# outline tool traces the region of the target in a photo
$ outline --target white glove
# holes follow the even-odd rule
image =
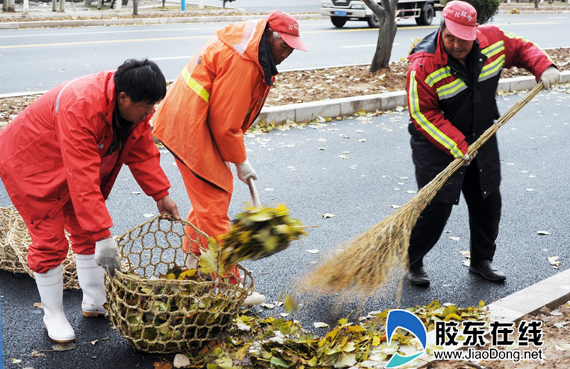
[[[474,160],[478,152],[476,150],[472,155],[466,154],[461,158],[465,161],[464,162],[462,165],[463,166],[468,166],[471,164],[472,160]]]
[[[558,69],[553,66],[550,66],[543,72],[540,78],[540,82],[542,82],[546,90],[549,90],[551,86],[552,86],[557,83],[560,82],[560,76],[561,78],[560,72]]]
[[[256,180],[258,179],[257,173],[254,170],[248,160],[247,158],[244,162],[235,164],[237,169],[238,177],[241,181],[247,184],[247,180],[250,176],[251,177]]]
[[[120,266],[118,258],[119,255],[118,248],[116,241],[112,238],[105,238],[107,239],[102,239],[96,242],[95,249],[95,253],[94,257],[97,264],[107,270],[108,274],[112,277],[114,276],[115,269],[120,270]]]

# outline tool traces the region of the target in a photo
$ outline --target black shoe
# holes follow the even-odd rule
[[[409,272],[410,280],[412,284],[418,286],[425,287],[429,286],[430,282],[429,278],[423,267],[420,267],[420,268],[412,270],[412,268]]]
[[[506,280],[506,275],[492,264],[492,262],[486,259],[480,266],[474,267],[470,266],[469,271],[480,275],[484,277],[485,279],[496,282],[501,282]]]

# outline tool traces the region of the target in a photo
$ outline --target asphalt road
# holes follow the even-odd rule
[[[65,81],[107,69],[114,69],[128,58],[149,58],[157,62],[168,79],[174,79],[190,58],[225,22],[215,23],[151,25],[129,26],[58,28],[7,30],[0,30],[0,94],[34,91],[45,91]],[[333,66],[370,63],[374,54],[378,33],[377,29],[370,29],[365,22],[350,22],[342,29],[335,28],[328,19],[300,20],[301,34],[310,52],[296,51],[278,67],[279,71]],[[493,24],[535,42],[543,48],[570,46],[552,34],[570,34],[569,16],[535,15],[530,16],[505,14],[496,16]],[[439,13],[432,26],[418,27],[412,19],[398,21],[398,29],[392,51],[392,60],[397,60],[408,55],[412,39],[421,38],[434,30],[439,22]]]
[[[470,248],[466,208],[463,200],[453,211],[444,235],[425,259],[425,267],[433,282],[428,289],[413,287],[405,280],[399,304],[393,287],[364,302],[349,298],[339,305],[338,297],[312,299],[302,296],[303,309],[292,317],[311,330],[313,321],[332,323],[342,317],[355,318],[370,311],[427,304],[434,299],[469,307],[482,300],[488,303],[513,293],[568,268],[570,258],[568,221],[570,202],[570,184],[567,180],[570,130],[570,94],[564,92],[542,92],[498,132],[501,152],[503,181],[503,212],[495,262],[509,277],[504,284],[490,283],[471,273],[461,264],[465,258],[460,251]],[[329,256],[340,243],[368,229],[395,210],[390,205],[403,205],[412,197],[416,187],[407,130],[408,112],[404,111],[368,118],[348,119],[316,127],[273,132],[246,139],[249,158],[259,175],[258,188],[264,205],[284,203],[291,209],[291,215],[306,224],[319,226],[308,230],[310,235],[276,256],[243,264],[253,273],[258,291],[265,294],[270,302],[276,302],[280,295],[308,273],[321,260]],[[82,317],[80,308],[81,292],[67,290],[64,295],[67,318],[76,329],[77,349],[64,352],[54,352],[41,322],[42,311],[32,305],[40,300],[34,281],[28,276],[0,272],[4,357],[5,368],[85,368],[94,369],[150,368],[161,358],[133,351],[104,318],[88,319]],[[113,234],[121,234],[148,219],[143,215],[157,210],[151,198],[131,193],[140,189],[125,167],[107,203],[114,220]],[[172,156],[165,152],[162,156],[162,165],[172,183],[172,196],[185,214],[190,206]],[[234,217],[249,198],[247,186],[237,180],[229,216]],[[504,112],[520,98],[516,95],[498,98],[500,110]],[[559,256],[562,264],[557,271],[547,260],[548,256]],[[11,205],[4,189],[0,187],[0,206]],[[261,310],[262,315],[283,313],[283,307],[270,311]],[[537,231],[548,231],[550,235],[540,236]],[[333,218],[323,218],[324,213],[335,214]],[[306,251],[315,249],[321,250],[316,255]],[[315,333],[325,333],[325,329],[315,329]],[[23,361],[12,365],[12,358]],[[46,356],[31,356],[34,351]]]

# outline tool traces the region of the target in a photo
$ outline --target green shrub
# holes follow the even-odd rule
[[[469,3],[476,9],[477,13],[477,24],[484,24],[490,22],[493,18],[498,12],[499,6],[500,4],[500,0],[464,0]],[[444,5],[449,1],[445,0],[442,2]]]

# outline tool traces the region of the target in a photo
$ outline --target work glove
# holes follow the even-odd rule
[[[250,176],[251,177],[256,180],[258,179],[257,173],[254,170],[248,160],[247,158],[244,162],[235,164],[237,169],[238,177],[241,181],[247,184],[247,180]]]
[[[551,86],[552,86],[557,83],[560,82],[560,76],[561,78],[560,72],[558,69],[553,66],[550,66],[543,72],[540,78],[540,82],[542,82],[546,90],[549,90]]]
[[[108,274],[112,277],[114,276],[115,269],[120,270],[120,266],[118,257],[119,255],[118,247],[116,241],[112,238],[106,238],[100,240],[96,242],[95,249],[95,253],[94,257],[97,264],[107,270]]]
[[[476,150],[473,154],[469,155],[470,154],[465,154],[462,158],[464,161],[465,162],[461,165],[464,166],[468,166],[471,164],[472,160],[474,160],[478,152]]]

